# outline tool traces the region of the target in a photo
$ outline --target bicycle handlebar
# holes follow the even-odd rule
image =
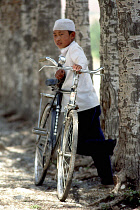
[[[43,57],[39,59],[39,62],[43,62],[48,60],[54,64],[56,66],[58,66],[58,63],[53,59],[49,57]]]
[[[52,68],[57,68],[59,70],[60,69],[67,70],[76,71],[71,67],[62,67],[64,66],[60,67],[59,66],[59,61],[58,63],[53,59],[49,57],[43,57],[45,58],[41,58],[40,57],[39,62],[43,62],[48,60],[54,64],[54,66],[45,65],[39,69],[40,72],[43,68],[47,67]],[[100,71],[104,69],[104,67],[101,67],[95,70],[85,70],[81,69],[79,72],[83,73],[96,74]],[[65,61],[64,56],[61,57],[60,55],[59,60],[61,64],[61,60],[63,63],[64,65],[64,59]],[[62,57],[62,60],[61,59]]]
[[[83,73],[96,74],[100,71],[104,69],[104,67],[101,67],[95,70],[85,70],[81,69],[79,72]],[[38,70],[40,71],[46,67],[53,68],[57,68],[59,71],[59,69],[68,70],[74,71],[72,67],[61,67],[53,66],[45,65]]]

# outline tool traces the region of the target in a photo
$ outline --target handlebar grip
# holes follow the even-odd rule
[[[46,61],[46,57],[43,57],[39,59],[39,62],[43,62]]]

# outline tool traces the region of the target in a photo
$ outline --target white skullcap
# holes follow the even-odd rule
[[[57,20],[56,20],[53,28],[53,32],[55,30],[62,30],[75,31],[75,25],[73,21],[69,19],[59,19]]]

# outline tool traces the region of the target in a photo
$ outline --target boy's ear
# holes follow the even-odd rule
[[[76,38],[75,37],[75,32],[74,31],[70,34],[72,39]]]

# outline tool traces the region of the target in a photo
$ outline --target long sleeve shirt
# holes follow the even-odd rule
[[[83,73],[79,75],[79,81],[77,89],[76,103],[79,107],[80,108],[76,111],[83,111],[98,106],[99,104],[98,98],[92,83],[92,81],[89,73]],[[65,48],[61,49],[61,55],[62,55],[66,57],[66,61],[65,66],[72,66],[75,64],[81,65],[83,70],[87,70],[88,68],[88,62],[83,50],[74,40],[70,45]],[[73,72],[71,71],[65,71],[66,77],[62,87],[62,89],[70,90],[71,87],[73,83]],[[68,94],[63,94],[62,103],[62,107],[61,111],[64,112],[64,107],[68,104],[70,95]]]

